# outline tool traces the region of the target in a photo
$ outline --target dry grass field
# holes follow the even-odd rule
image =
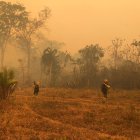
[[[39,96],[33,96],[31,89],[25,89],[16,92],[13,96],[9,99],[5,101],[0,101],[0,140],[139,140],[140,138],[140,91],[111,91],[108,99],[106,101],[98,90],[79,89],[75,90],[71,89],[41,89]]]

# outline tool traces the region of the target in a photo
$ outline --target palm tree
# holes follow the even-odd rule
[[[63,68],[67,67],[67,66],[71,61],[72,63],[72,57],[69,52],[65,51],[67,52],[63,52],[59,51],[59,60],[61,64],[62,69]]]
[[[58,57],[58,53],[57,49],[48,48],[46,49],[45,49],[43,53],[41,62],[42,68],[42,69],[47,76],[48,73],[49,77],[49,82],[51,85],[52,81],[52,74],[53,76],[57,74],[60,69],[60,67],[58,59],[59,55]]]
[[[1,72],[0,73],[0,97],[1,99],[5,99],[11,95],[14,91],[17,84],[17,81],[14,80],[14,72],[11,70],[5,69]]]

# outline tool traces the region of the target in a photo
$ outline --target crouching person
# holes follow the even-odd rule
[[[34,95],[37,96],[39,92],[39,83],[34,82]]]
[[[101,86],[101,90],[103,94],[103,95],[106,99],[108,95],[108,91],[110,88],[109,82],[106,78]]]

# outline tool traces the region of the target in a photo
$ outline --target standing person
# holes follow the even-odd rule
[[[34,95],[36,95],[37,96],[39,92],[39,83],[34,82]]]
[[[104,97],[107,98],[109,88],[110,88],[109,82],[106,78],[101,86],[101,90],[103,94]]]

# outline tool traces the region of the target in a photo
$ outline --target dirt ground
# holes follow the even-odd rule
[[[97,90],[81,89],[41,89],[41,90],[38,96],[34,96],[31,89],[20,89],[11,97],[5,101],[0,101],[0,140],[140,140],[140,91],[125,91],[113,90],[111,91],[107,100],[103,98],[101,93]]]

